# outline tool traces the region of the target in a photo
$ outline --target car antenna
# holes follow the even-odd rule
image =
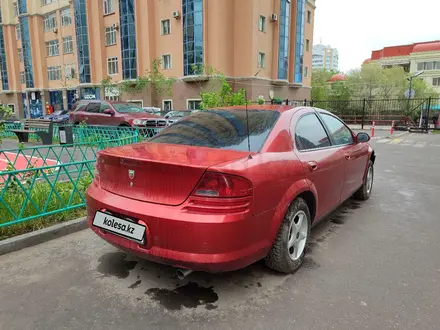
[[[252,159],[251,150],[250,140],[249,123],[248,105],[247,96],[247,89],[245,89],[245,102],[246,120],[247,132],[248,148],[249,156],[248,154],[248,159]]]

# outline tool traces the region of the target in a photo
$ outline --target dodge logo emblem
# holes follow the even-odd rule
[[[128,173],[129,179],[133,180],[135,177],[135,171],[133,170],[128,170]]]

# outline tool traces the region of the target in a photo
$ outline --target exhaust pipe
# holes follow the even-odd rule
[[[192,273],[193,273],[193,270],[185,269],[177,269],[176,272],[177,277],[179,280],[183,280],[187,277]]]

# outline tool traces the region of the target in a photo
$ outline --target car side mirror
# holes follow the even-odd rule
[[[364,132],[361,132],[357,134],[357,142],[360,143],[364,143],[370,141],[370,137],[369,134],[368,134]]]
[[[110,109],[105,109],[104,111],[104,115],[105,114],[113,116],[114,115],[114,111]]]

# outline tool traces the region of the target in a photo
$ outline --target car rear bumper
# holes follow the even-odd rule
[[[258,216],[253,216],[251,212],[225,215],[214,214],[205,215],[190,213],[183,210],[183,206],[174,207],[143,202],[123,197],[106,191],[92,183],[87,192],[88,224],[95,233],[109,243],[121,249],[145,259],[177,267],[186,268],[199,271],[216,272],[230,271],[243,268],[265,257],[269,250],[271,245],[268,235],[273,214],[269,212]],[[146,243],[142,244],[113,234],[97,227],[93,226],[93,219],[97,210],[106,210],[114,214],[128,217],[146,225]]]

